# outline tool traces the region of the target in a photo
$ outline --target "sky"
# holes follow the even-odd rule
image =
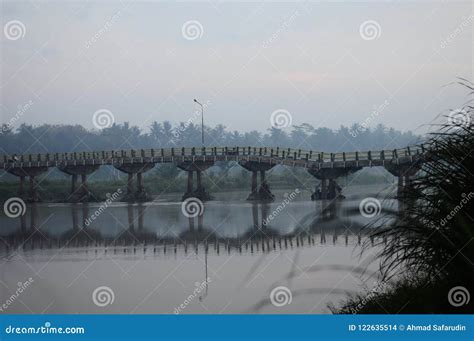
[[[471,1],[454,1],[324,2],[236,2],[214,1],[193,2],[123,1],[5,1],[1,2],[0,88],[1,121],[16,127],[22,123],[78,124],[97,130],[97,112],[109,114],[109,122],[122,123],[126,121],[145,129],[154,121],[183,122],[196,119],[194,97],[205,105],[204,123],[213,126],[221,123],[231,130],[249,131],[254,130],[264,131],[274,124],[275,114],[284,116],[285,128],[304,123],[331,128],[365,122],[370,126],[381,124],[401,130],[416,130],[429,123],[443,110],[460,108],[467,99],[467,92],[458,86],[446,86],[460,77],[473,80],[473,14]]]

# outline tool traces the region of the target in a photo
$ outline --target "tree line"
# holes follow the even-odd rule
[[[110,127],[99,130],[87,129],[80,125],[56,125],[44,124],[36,126],[27,124],[22,124],[16,129],[4,124],[0,133],[0,153],[17,154],[28,153],[63,152],[103,150],[107,150],[184,147],[201,146],[201,126],[193,123],[183,122],[174,125],[168,121],[158,122],[154,121],[146,130],[127,122],[120,124],[115,123]],[[244,132],[229,129],[220,123],[213,127],[205,126],[205,146],[261,146],[293,148],[329,152],[374,150],[400,148],[420,142],[420,137],[410,131],[404,132],[390,128],[380,124],[372,128],[366,128],[357,124],[347,127],[341,125],[339,129],[333,129],[322,127],[317,128],[307,123],[299,125],[294,125],[286,129],[270,128],[263,132],[255,130]]]

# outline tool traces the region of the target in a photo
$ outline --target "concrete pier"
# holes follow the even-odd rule
[[[28,202],[38,202],[42,200],[38,191],[39,184],[38,186],[37,180],[38,176],[42,174],[48,170],[48,167],[23,167],[19,168],[10,168],[7,170],[9,173],[19,177],[20,182],[19,187],[18,196],[24,200]],[[29,186],[27,194],[25,195],[24,185],[26,176],[29,178]]]
[[[395,165],[391,164],[389,165],[385,165],[385,168],[394,176],[398,178],[397,195],[398,199],[402,199],[405,195],[405,189],[409,187],[411,182],[411,179],[419,170],[422,165],[414,163],[409,165]]]
[[[252,172],[251,191],[247,199],[247,200],[252,201],[274,201],[275,196],[271,192],[270,188],[266,179],[266,173],[264,173],[274,167],[274,165],[266,163],[262,163],[253,161],[240,161],[239,164],[247,170]],[[260,173],[260,185],[258,188],[258,173]]]
[[[202,182],[202,172],[203,172],[214,165],[213,161],[186,161],[177,163],[177,167],[183,171],[187,172],[187,183],[186,192],[183,194],[182,199],[183,201],[190,197],[194,197],[204,201],[212,200],[212,197],[205,188]],[[194,189],[194,173],[196,173],[196,189]]]
[[[323,200],[344,199],[345,197],[342,193],[342,188],[337,184],[336,179],[340,177],[348,175],[359,170],[361,168],[321,168],[319,169],[315,168],[311,168],[307,170],[311,175],[321,181],[319,187],[320,188],[316,187],[315,191],[311,196],[311,200]]]
[[[92,199],[92,195],[88,188],[87,180],[87,176],[91,174],[96,171],[99,167],[99,165],[70,165],[68,166],[59,166],[58,168],[63,172],[71,176],[71,187],[70,194],[67,201],[72,202],[87,202]],[[79,175],[81,178],[81,183],[79,187],[77,185]]]
[[[128,164],[124,163],[122,164],[114,164],[115,168],[127,174],[127,192],[122,200],[130,202],[142,202],[147,201],[150,199],[144,186],[143,181],[143,173],[144,173],[152,169],[155,165],[154,163],[138,163]],[[137,181],[137,185],[135,189],[134,182],[134,176],[136,176]]]

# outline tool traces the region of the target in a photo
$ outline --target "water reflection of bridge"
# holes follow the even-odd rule
[[[360,244],[365,234],[362,225],[340,218],[340,201],[334,201],[323,209],[317,215],[309,214],[302,218],[291,232],[284,233],[272,227],[266,218],[270,215],[270,205],[266,203],[255,203],[251,204],[252,225],[237,236],[224,236],[205,224],[205,214],[188,218],[187,229],[177,234],[173,232],[165,235],[160,235],[145,228],[145,217],[146,207],[141,204],[127,205],[128,228],[113,236],[103,234],[99,225],[91,224],[89,219],[91,210],[88,203],[74,204],[70,206],[71,225],[69,230],[59,235],[48,233],[42,226],[44,222],[38,220],[38,205],[30,204],[29,214],[19,217],[19,228],[10,234],[0,237],[0,253],[9,255],[18,252],[27,252],[33,250],[74,249],[101,250],[105,252],[130,254],[139,252],[156,254],[161,253],[194,252],[214,250],[218,255],[222,252],[266,252],[318,245],[324,245],[328,243],[348,245]]]

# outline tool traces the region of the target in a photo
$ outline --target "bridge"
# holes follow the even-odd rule
[[[320,185],[312,196],[312,200],[342,198],[341,189],[336,182],[337,178],[353,173],[364,167],[383,166],[392,174],[398,178],[398,191],[401,192],[426,159],[430,146],[423,144],[399,149],[374,151],[329,153],[277,147],[210,147],[108,150],[93,152],[48,153],[15,155],[0,155],[0,168],[18,177],[20,181],[18,196],[30,202],[40,201],[36,188],[37,177],[52,167],[56,167],[63,172],[71,176],[71,202],[88,201],[90,197],[87,180],[88,176],[104,165],[112,166],[128,175],[126,194],[122,201],[147,201],[148,197],[144,188],[142,175],[153,168],[156,164],[173,164],[187,173],[187,188],[182,200],[193,197],[208,201],[211,197],[202,184],[202,173],[218,161],[234,161],[253,174],[248,200],[265,201],[272,201],[274,197],[266,180],[265,173],[276,165],[303,168],[320,181]],[[29,191],[25,193],[24,188],[25,178],[29,178]],[[194,173],[196,173],[196,187],[194,183]],[[258,185],[258,173],[260,173],[260,185]],[[82,183],[77,185],[79,175]],[[137,184],[133,185],[135,176]]]

